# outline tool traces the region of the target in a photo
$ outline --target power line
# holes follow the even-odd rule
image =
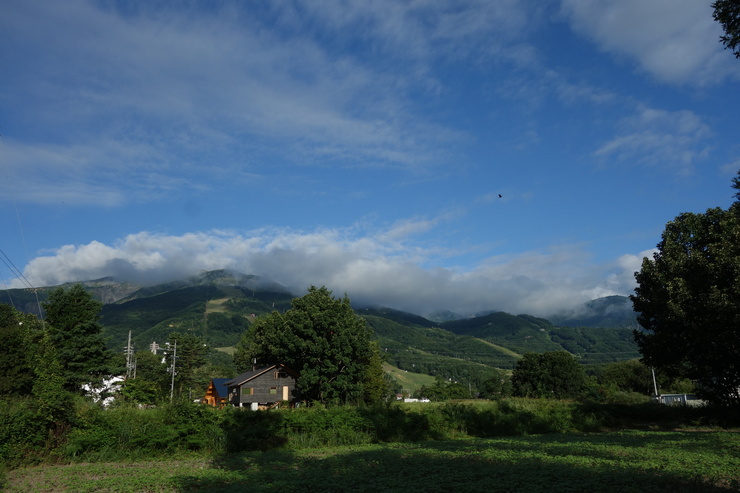
[[[15,265],[12,261],[2,249],[0,249],[0,261],[2,261],[11,272],[15,276],[29,289],[34,289],[34,287],[23,274]]]
[[[18,279],[29,289],[33,290],[37,305],[40,319],[43,323],[43,312],[36,288],[30,282],[5,253],[1,248],[0,250],[0,259],[17,279]],[[22,243],[27,260],[28,260],[28,252],[17,203],[12,186],[11,189],[11,195],[13,202]],[[10,171],[6,165],[5,169],[7,176],[6,183],[10,183]],[[4,143],[0,132],[0,148],[4,148]],[[12,301],[9,290],[6,290],[11,301],[11,305],[15,306]]]

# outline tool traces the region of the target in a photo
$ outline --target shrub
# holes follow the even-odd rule
[[[318,406],[285,411],[282,422],[283,432],[293,444],[299,441],[301,446],[342,445],[370,442],[374,432],[374,424],[359,412],[360,408],[353,406],[334,406],[330,407]]]
[[[236,408],[228,408],[224,410],[226,415],[223,424],[223,430],[225,437],[225,451],[230,452],[239,452],[253,450],[266,450],[284,445],[288,441],[283,432],[282,421],[285,413],[278,411],[254,412]]]
[[[24,464],[36,462],[45,453],[47,434],[47,430],[39,421],[37,407],[33,398],[15,398],[11,400],[0,400],[0,463],[4,463],[8,467],[16,467]]]
[[[224,449],[224,432],[222,428],[224,413],[210,407],[187,403],[178,403],[155,408],[141,409],[129,406],[119,406],[105,411],[93,405],[79,407],[77,425],[70,434],[64,449],[64,455],[69,458],[83,458],[87,460],[116,460],[126,458],[157,456],[180,451],[203,451],[216,452]]]
[[[360,409],[360,411],[371,426],[373,434],[374,441],[389,442],[418,441],[426,438],[429,428],[426,418],[420,415],[409,413],[407,409],[402,408],[398,405],[381,403],[373,406]]]

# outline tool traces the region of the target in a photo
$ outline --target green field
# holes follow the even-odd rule
[[[403,390],[413,393],[423,386],[429,386],[433,385],[435,381],[435,377],[426,374],[410,372],[403,370],[391,365],[384,363],[382,368],[393,377],[403,388]]]
[[[572,491],[731,492],[740,489],[740,433],[731,431],[672,431],[625,431],[621,432],[584,434],[556,434],[484,439],[467,439],[413,443],[372,444],[326,448],[288,449],[215,456],[187,456],[160,461],[51,465],[17,469],[7,472],[7,492],[206,492],[259,490],[266,491],[358,492],[541,491]]]

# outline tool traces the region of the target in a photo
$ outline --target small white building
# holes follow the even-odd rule
[[[704,405],[705,401],[698,398],[692,394],[660,394],[662,395],[653,396],[654,401],[662,404],[671,405],[679,405],[695,407],[699,407]]]

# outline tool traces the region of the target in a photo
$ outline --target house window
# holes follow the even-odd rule
[[[275,387],[271,387],[269,392],[271,396],[272,395],[277,395],[277,388]]]
[[[243,395],[254,395],[254,388],[243,388]]]

